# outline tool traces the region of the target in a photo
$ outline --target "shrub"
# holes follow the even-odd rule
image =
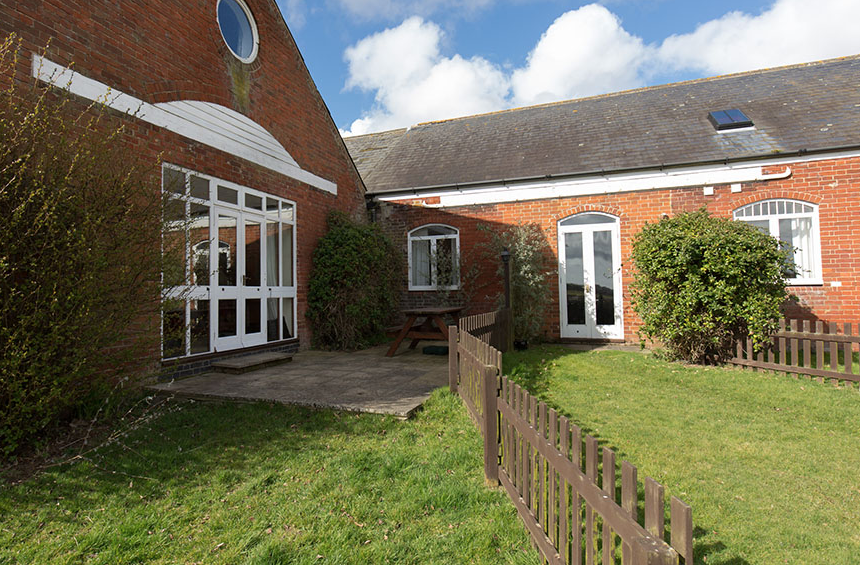
[[[514,338],[520,340],[533,341],[542,336],[545,310],[550,301],[550,288],[548,284],[551,272],[549,258],[552,254],[544,233],[537,223],[519,223],[508,227],[501,231],[495,231],[486,226],[480,228],[489,234],[489,241],[485,248],[487,261],[498,265],[496,275],[503,281],[504,267],[499,257],[503,249],[508,249],[511,255],[510,261],[511,275],[511,298]],[[504,305],[504,295],[499,298],[500,307]]]
[[[750,335],[756,348],[761,348],[769,335],[775,329],[786,294],[783,273],[787,258],[775,239],[747,224],[710,216],[705,209],[649,224],[634,238],[632,256],[635,269],[635,279],[632,290],[634,308],[643,322],[641,333],[662,343],[671,357],[692,362],[724,360],[730,353],[734,340]]]
[[[348,350],[362,347],[378,341],[383,335],[385,325],[395,308],[400,254],[378,226],[353,222],[344,213],[334,212],[328,216],[328,231],[319,241],[313,257],[313,269],[309,286],[307,317],[312,327],[314,346]]]
[[[152,166],[142,167],[123,142],[124,132],[119,120],[95,106],[83,110],[60,91],[16,81],[19,46],[11,36],[0,44],[0,79],[5,83],[0,94],[0,248],[0,455],[7,455],[49,427],[81,410],[86,402],[98,404],[113,387],[127,362],[140,356],[143,343],[128,329],[134,324],[146,336],[146,313],[157,312],[157,280],[160,258],[158,239],[161,209],[158,185],[152,180]]]

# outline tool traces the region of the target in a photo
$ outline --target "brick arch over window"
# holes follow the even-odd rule
[[[624,215],[620,209],[614,206],[588,204],[571,207],[552,217],[552,222],[557,224],[560,221],[574,215],[593,212],[598,213],[602,213],[614,216],[620,221],[624,220]]]
[[[786,189],[766,189],[745,196],[735,201],[733,206],[733,210],[749,204],[765,200],[778,199],[801,201],[816,205],[820,205],[823,201],[822,196],[809,193]]]

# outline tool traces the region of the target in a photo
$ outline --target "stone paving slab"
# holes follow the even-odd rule
[[[400,418],[408,418],[420,407],[434,389],[447,385],[447,356],[423,355],[419,350],[408,350],[390,358],[385,356],[386,345],[351,353],[315,351],[307,351],[294,354],[292,362],[238,374],[209,373],[147,387],[159,393],[203,399],[270,402],[339,410],[393,415]]]

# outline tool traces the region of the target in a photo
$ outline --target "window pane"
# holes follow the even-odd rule
[[[291,298],[283,298],[282,319],[282,331],[283,339],[289,339],[293,338],[295,334],[294,329],[293,302],[295,301]]]
[[[266,212],[267,214],[276,218],[278,217],[278,201],[274,199],[270,198],[266,198]]]
[[[222,286],[236,286],[236,252],[237,218],[229,216],[219,216],[218,221],[218,248],[219,254],[218,275],[218,284]]]
[[[191,174],[190,181],[190,195],[193,197],[205,200],[210,200],[209,182],[208,180]]]
[[[174,357],[185,355],[185,300],[169,299],[164,301],[163,305],[162,332],[162,339],[163,355],[165,358]]]
[[[218,338],[232,337],[237,335],[237,301],[234,299],[223,299],[218,301]]]
[[[280,281],[278,264],[279,250],[279,238],[278,229],[279,223],[274,221],[267,221],[266,226],[267,249],[266,266],[267,286],[280,286]]]
[[[596,321],[598,325],[615,325],[613,256],[611,231],[600,231],[593,234],[595,294],[596,304]]]
[[[413,286],[431,286],[431,241],[427,240],[419,240],[417,241],[412,241],[412,263],[411,267],[412,283]]]
[[[259,298],[245,299],[245,334],[254,334],[262,332],[261,319],[261,314],[262,302]]]
[[[163,184],[162,186],[164,191],[184,195],[185,193],[185,173],[169,168],[163,168]]]
[[[564,220],[560,225],[565,226],[598,224],[610,224],[615,223],[616,219],[600,214],[579,214],[571,218]]]
[[[294,222],[294,207],[291,205],[286,203],[282,203],[281,218],[283,221],[290,222]]]
[[[282,263],[282,273],[283,281],[282,286],[294,286],[293,273],[293,254],[292,231],[292,226],[284,224],[281,225],[282,241],[282,247],[281,251]]]
[[[814,271],[814,260],[812,236],[812,222],[810,218],[797,218],[795,219],[783,219],[779,220],[780,240],[793,248],[794,267],[793,272],[786,274],[790,278],[812,278]]]
[[[164,209],[165,219],[165,231],[162,238],[162,249],[164,261],[163,270],[163,282],[166,287],[186,285],[187,247],[187,229],[185,217],[185,200],[171,198],[166,204]]]
[[[209,352],[210,348],[210,300],[193,300],[189,302],[191,307],[190,318],[191,342],[191,353],[194,354]]]
[[[585,325],[586,314],[585,309],[584,273],[583,258],[583,242],[582,233],[565,233],[565,273],[567,308],[567,324],[572,325]]]
[[[440,286],[454,286],[458,284],[458,273],[459,267],[456,252],[456,241],[453,237],[436,240],[436,258],[435,256],[437,284]]]
[[[279,298],[267,298],[267,341],[271,342],[279,340],[280,300]]]
[[[218,200],[232,204],[238,204],[238,191],[234,189],[218,185],[217,192]]]
[[[245,276],[243,282],[244,286],[255,287],[261,286],[261,249],[262,227],[259,222],[249,220],[245,220]]]
[[[742,220],[746,223],[758,229],[764,233],[770,235],[770,229],[768,220]]]
[[[250,209],[262,211],[263,207],[263,198],[261,197],[249,194],[245,194],[245,207]]]
[[[191,203],[191,217],[189,231],[191,246],[191,279],[190,284],[201,286],[210,286],[210,274],[211,270],[210,263],[209,206]]]

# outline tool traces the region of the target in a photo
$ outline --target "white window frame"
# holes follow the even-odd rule
[[[247,57],[243,57],[236,53],[226,40],[218,14],[220,6],[222,0],[216,1],[216,18],[221,36],[230,53],[240,61],[246,64],[252,63],[257,57],[259,50],[259,31],[255,20],[248,6],[244,0],[234,0],[239,6],[244,13],[247,19],[251,29],[253,40],[252,52]]]
[[[408,271],[408,291],[458,290],[460,286],[460,248],[459,229],[449,225],[433,223],[419,226],[410,231],[408,235],[408,247],[407,251]],[[456,271],[456,284],[448,286],[437,286],[437,275],[435,262],[431,262],[430,285],[415,285],[413,282],[413,242],[422,241],[430,241],[430,256],[435,257],[438,241],[448,239],[454,240],[455,251],[457,259]],[[418,231],[432,227],[438,227],[453,230],[453,234],[426,236],[419,236],[413,235]]]
[[[272,344],[297,338],[297,276],[298,271],[297,248],[297,202],[270,194],[180,166],[164,163],[162,167],[162,192],[165,188],[164,177],[168,169],[185,175],[182,193],[171,192],[170,196],[184,203],[185,217],[189,217],[191,204],[195,203],[209,207],[209,243],[218,242],[216,222],[219,211],[234,213],[239,217],[243,214],[262,220],[261,260],[266,261],[265,245],[266,221],[276,221],[279,225],[278,241],[281,246],[283,235],[286,231],[291,232],[292,248],[290,284],[284,284],[285,269],[280,255],[277,262],[279,285],[261,284],[263,309],[266,313],[266,300],[275,298],[279,300],[278,336],[272,340],[266,339],[263,343]],[[162,349],[162,360],[188,358],[252,346],[252,344],[237,343],[236,347],[218,348],[217,325],[213,306],[219,298],[213,295],[213,291],[217,286],[217,269],[210,262],[210,281],[206,284],[191,285],[191,259],[195,250],[190,240],[185,241],[185,283],[163,292],[162,299],[181,299],[185,301],[185,350],[182,354],[166,357]],[[209,351],[191,353],[191,313],[190,302],[197,299],[210,301],[209,322]],[[197,198],[191,195],[191,175],[207,180],[209,187],[208,199]],[[218,199],[218,186],[237,191],[237,205]],[[286,304],[291,304],[292,310],[290,317],[292,327],[287,328],[292,337],[283,337],[282,332],[282,320]],[[263,211],[247,207],[245,203],[245,195],[261,198],[263,203]],[[277,210],[266,210],[266,199],[278,202]],[[237,267],[237,277],[242,276],[242,269]],[[219,257],[220,249],[215,255],[210,251],[210,257]],[[264,317],[260,322],[266,327],[267,321]],[[263,329],[264,338],[269,338]],[[162,322],[161,331],[164,339]]]
[[[823,285],[823,280],[821,263],[821,244],[819,220],[819,205],[798,199],[780,198],[773,198],[750,203],[733,210],[733,220],[749,222],[757,221],[761,222],[767,221],[770,235],[779,241],[779,220],[786,219],[811,219],[811,244],[813,248],[811,254],[812,265],[807,276],[799,276],[785,279],[786,285],[793,286],[808,286]],[[778,211],[779,203],[799,204],[803,206],[812,208],[812,212],[800,212],[782,213]],[[770,203],[777,203],[777,212],[773,214],[769,211],[753,215],[746,215],[745,210],[753,210],[755,205],[761,205],[762,209],[770,207]]]

